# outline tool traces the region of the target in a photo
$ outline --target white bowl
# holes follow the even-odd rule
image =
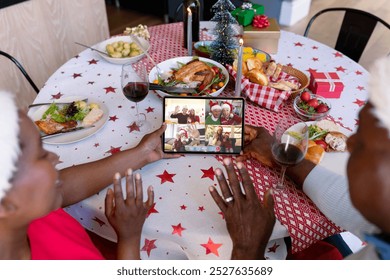
[[[225,67],[221,64],[213,60],[207,58],[201,57],[185,56],[187,57],[178,57],[169,59],[158,64],[158,66],[163,73],[164,74],[168,74],[174,68],[178,68],[178,62],[185,64],[194,59],[195,58],[199,58],[199,60],[212,65],[216,66],[221,69],[223,74],[225,77],[224,85],[221,88],[214,92],[209,94],[208,96],[217,96],[223,91],[227,84],[229,80],[229,76],[228,72]],[[149,73],[149,82],[153,83],[157,78],[157,70],[154,66]],[[178,96],[171,94],[157,90],[156,91],[161,97],[168,96]]]
[[[119,64],[134,63],[138,61],[143,57],[146,55],[141,51],[142,52],[140,55],[132,57],[116,58],[110,57],[109,55],[105,55],[100,53],[98,54],[107,61],[114,64]],[[102,42],[98,45],[97,49],[103,52],[107,52],[105,47],[109,44],[120,41],[131,43],[133,41],[130,36],[116,36]],[[149,50],[150,45],[148,41],[143,38],[139,37],[138,38],[141,43],[143,48],[147,51]]]

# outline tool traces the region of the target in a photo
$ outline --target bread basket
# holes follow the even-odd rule
[[[290,66],[284,65],[282,67],[282,71],[291,76],[293,76],[297,78],[298,79],[301,86],[296,90],[291,91],[291,93],[290,98],[293,99],[307,87],[308,87],[309,83],[309,77],[299,70]],[[265,62],[264,64],[263,62],[263,67],[267,68],[269,63],[270,62]]]

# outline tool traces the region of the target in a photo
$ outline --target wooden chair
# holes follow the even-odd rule
[[[0,50],[0,55],[1,55],[8,58],[10,60],[16,65],[27,80],[38,95],[39,92],[39,89],[28,74],[27,72],[19,61],[9,54]]]
[[[307,38],[312,25],[316,18],[321,15],[327,13],[331,16],[330,13],[335,12],[345,12],[345,13],[337,39],[335,49],[339,51],[355,61],[359,62],[361,56],[378,22],[379,22],[389,29],[390,29],[390,25],[385,21],[378,17],[370,13],[360,10],[349,8],[338,7],[340,8],[328,8],[320,11],[311,18],[303,35]]]

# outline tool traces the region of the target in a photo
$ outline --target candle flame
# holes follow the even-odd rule
[[[188,6],[187,10],[189,15],[192,15],[192,12],[190,8]]]
[[[244,42],[242,38],[239,40],[240,47],[241,46],[242,46]]]

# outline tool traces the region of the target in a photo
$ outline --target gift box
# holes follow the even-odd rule
[[[322,96],[326,98],[339,98],[344,88],[344,85],[336,72],[322,72],[310,71],[310,80],[309,89],[314,93],[318,95]]]
[[[244,45],[264,51],[268,53],[275,54],[278,50],[278,46],[280,35],[280,28],[278,23],[275,18],[268,18],[270,25],[264,28],[257,28],[251,25],[244,27],[244,31],[243,35]]]
[[[263,15],[264,13],[264,7],[265,6],[256,4],[247,3],[245,4],[249,6],[242,6],[237,8],[230,13],[237,19],[237,20],[240,25],[246,26],[251,24],[255,15]]]

